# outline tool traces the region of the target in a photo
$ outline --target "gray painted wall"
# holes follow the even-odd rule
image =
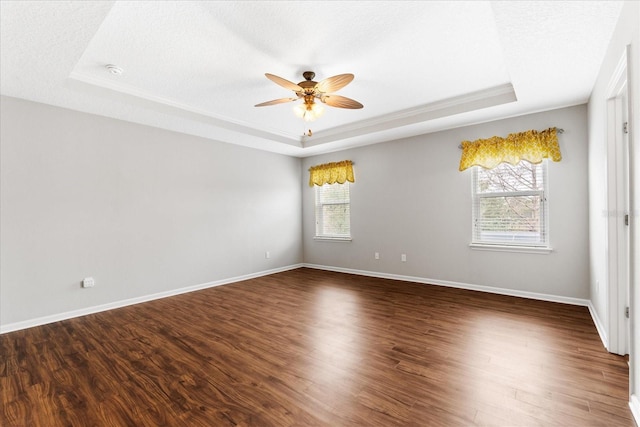
[[[572,107],[477,125],[364,147],[306,158],[303,162],[303,232],[304,258],[306,263],[476,285],[584,299],[589,299],[587,163],[587,105]],[[479,251],[469,248],[471,236],[471,171],[458,172],[459,142],[532,129],[541,130],[553,126],[566,129],[559,138],[563,159],[560,163],[549,162],[549,178],[550,234],[553,253],[539,254]],[[351,187],[351,221],[353,241],[349,242],[330,242],[314,240],[314,190],[307,186],[309,167],[317,164],[346,159],[353,160],[356,182]],[[401,262],[401,253],[407,254],[407,262]],[[375,251],[380,252],[380,260],[373,259]]]
[[[1,165],[0,325],[35,319],[205,283],[302,263],[301,236],[300,159],[279,155],[17,99],[1,97],[0,142]],[[82,289],[79,282],[89,275],[96,279],[96,288]],[[265,259],[265,251],[270,251],[271,259]]]

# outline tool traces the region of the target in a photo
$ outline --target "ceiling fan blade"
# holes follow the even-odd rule
[[[288,102],[295,101],[299,98],[279,98],[281,99],[277,99],[265,102],[258,104],[255,105],[255,107],[269,106]]]
[[[327,93],[334,92],[344,87],[351,82],[354,78],[354,74],[342,74],[327,78],[319,82],[316,86],[316,90],[323,93]]]
[[[272,81],[281,86],[287,89],[291,90],[295,92],[303,91],[303,88],[301,87],[297,84],[272,74],[266,73],[265,72],[265,76]]]
[[[335,95],[326,95],[321,98],[321,101],[332,107],[351,109],[359,109],[364,108],[362,104],[352,99],[343,96]]]

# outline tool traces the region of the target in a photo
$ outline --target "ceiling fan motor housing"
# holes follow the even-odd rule
[[[297,84],[305,91],[305,95],[316,95],[316,91],[315,88],[318,83],[312,80],[315,76],[315,73],[311,71],[306,71],[302,73],[305,80]]]

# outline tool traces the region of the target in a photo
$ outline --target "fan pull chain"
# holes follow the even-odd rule
[[[303,126],[303,136],[310,137],[314,134],[313,133],[311,129],[310,128],[307,130],[304,129],[304,124]]]

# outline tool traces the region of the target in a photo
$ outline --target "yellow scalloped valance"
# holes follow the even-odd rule
[[[309,170],[310,174],[309,186],[312,187],[314,185],[321,186],[325,184],[331,184],[338,183],[342,184],[348,181],[354,183],[353,162],[349,160],[323,164],[311,167]]]
[[[562,157],[558,142],[556,128],[550,128],[542,131],[530,130],[523,132],[510,134],[505,138],[496,136],[486,139],[480,139],[473,141],[465,141],[461,142],[462,152],[459,168],[460,172],[472,166],[481,166],[487,169],[491,169],[504,162],[514,165],[525,159],[531,163],[538,164],[545,158],[549,158],[556,162],[560,161]]]

